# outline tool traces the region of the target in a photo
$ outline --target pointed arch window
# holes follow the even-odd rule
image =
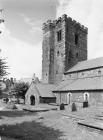
[[[86,92],[84,94],[84,101],[89,101],[89,94],[90,93]]]
[[[70,104],[71,102],[72,93],[70,91],[67,95],[67,104]]]

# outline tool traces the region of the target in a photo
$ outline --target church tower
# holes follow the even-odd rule
[[[53,21],[50,20],[43,24],[43,35],[42,54],[42,81],[46,83],[50,83],[54,84],[59,82],[61,81],[63,77],[63,73],[69,69],[79,61],[87,60],[87,39],[88,29],[82,25],[66,15],[63,15],[63,16]]]

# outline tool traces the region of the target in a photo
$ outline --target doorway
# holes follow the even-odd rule
[[[35,105],[35,96],[31,95],[30,99],[30,103],[31,105]]]

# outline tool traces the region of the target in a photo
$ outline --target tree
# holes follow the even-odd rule
[[[24,103],[25,101],[25,95],[29,87],[29,84],[24,82],[18,82],[20,83],[15,83],[14,88],[14,90],[18,99],[20,98],[24,99]]]
[[[5,59],[0,58],[0,94],[2,94],[2,81],[3,77],[7,75],[8,74],[6,70],[8,67],[7,68]]]
[[[1,79],[8,74],[6,70],[7,70],[8,66],[6,65],[7,61],[6,63],[5,59],[0,58],[0,79]]]

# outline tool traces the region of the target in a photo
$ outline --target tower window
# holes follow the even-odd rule
[[[77,52],[76,54],[76,58],[78,58],[79,54]]]
[[[59,51],[57,51],[57,56],[59,56]]]
[[[57,33],[57,41],[61,41],[62,37],[62,33],[60,29]]]
[[[79,44],[78,43],[78,34],[75,34],[75,45]]]

